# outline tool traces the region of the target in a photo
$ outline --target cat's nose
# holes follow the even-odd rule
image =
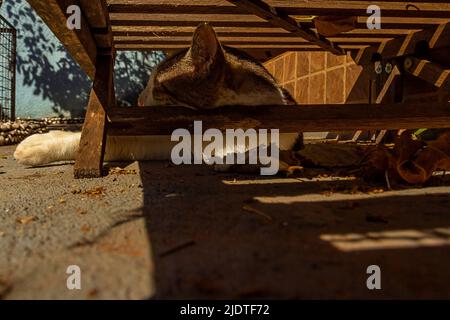
[[[214,30],[211,25],[207,22],[202,22],[204,23],[199,24],[196,29],[194,33],[194,39],[196,35],[197,36],[201,38],[212,38],[216,39],[216,34]]]

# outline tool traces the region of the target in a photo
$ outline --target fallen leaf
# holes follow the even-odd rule
[[[257,214],[265,218],[270,221],[274,220],[272,218],[272,217],[265,213],[259,210],[248,205],[245,205],[241,208],[244,210],[248,212]]]
[[[77,214],[81,215],[85,215],[89,212],[86,210],[85,210],[79,208],[76,212],[77,212]]]
[[[399,157],[397,169],[401,177],[406,181],[414,184],[426,182],[437,169],[446,170],[450,170],[450,132],[445,132],[436,140],[429,143],[421,148],[414,149],[408,154]],[[403,139],[403,143],[402,147],[414,146],[414,141],[409,133],[405,133],[402,135]]]
[[[93,288],[95,289],[91,289],[88,293],[88,295],[87,293],[88,298],[95,298],[97,295],[98,297],[99,291],[97,288]]]
[[[426,143],[413,138],[409,132],[405,131],[397,138],[393,147],[389,148],[384,146],[379,148],[369,156],[369,162],[371,167],[375,169],[378,174],[383,174],[391,180],[402,180],[412,184],[422,184],[429,180],[435,171],[440,170],[450,170],[450,132],[445,132],[439,136],[437,140]]]
[[[81,231],[84,233],[88,233],[91,229],[92,228],[88,225],[86,224],[81,227]]]
[[[23,217],[17,218],[17,222],[21,223],[19,224],[23,224],[25,225],[35,220],[36,220],[38,219],[34,216],[25,216]]]

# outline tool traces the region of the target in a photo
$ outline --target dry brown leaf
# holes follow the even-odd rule
[[[79,208],[76,210],[77,214],[81,215],[85,215],[89,212],[86,210],[84,210],[80,208]]]
[[[96,288],[93,289],[92,289],[87,293],[87,297],[90,298],[94,298],[98,296],[99,292],[100,291]]]
[[[395,180],[402,180],[412,184],[421,184],[429,180],[435,170],[450,170],[450,132],[446,132],[440,136],[437,140],[427,143],[414,139],[412,135],[405,131],[398,137],[392,150],[384,146],[378,148],[370,153],[369,160],[369,165],[373,168],[380,174],[388,173],[389,178]]]
[[[241,208],[244,210],[248,212],[257,214],[261,216],[270,221],[274,220],[272,218],[272,217],[265,213],[259,210],[248,205],[245,205]]]
[[[21,224],[25,225],[33,221],[37,220],[38,219],[34,216],[23,216],[25,217],[21,217],[17,218],[17,222]]]
[[[399,144],[396,148],[399,154],[397,166],[397,170],[400,176],[406,181],[412,184],[419,184],[427,181],[437,169],[450,170],[450,132],[446,132],[440,136],[437,140],[431,142],[426,145],[420,142],[414,141],[408,133],[403,134]]]
[[[88,225],[86,224],[81,227],[81,231],[84,233],[88,233],[91,229],[92,228]]]

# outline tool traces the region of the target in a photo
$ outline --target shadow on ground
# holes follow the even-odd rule
[[[450,298],[450,255],[449,182],[437,180],[428,186],[380,193],[380,185],[363,186],[356,180],[340,180],[324,175],[311,179],[268,178],[216,173],[206,166],[171,166],[166,162],[147,162],[128,164],[112,164],[108,175],[98,179],[73,180],[73,166],[67,163],[37,168],[24,168],[12,159],[13,147],[1,147],[0,152],[0,249],[0,299],[69,299],[222,298],[405,298]],[[83,290],[68,290],[66,269],[70,265],[78,265],[82,271]],[[369,291],[366,286],[367,266],[380,265],[382,291]],[[371,193],[357,191],[363,187]]]
[[[450,285],[449,209],[449,188],[411,189],[392,193],[361,195],[350,194],[355,187],[355,181],[319,181],[301,182],[297,180],[239,176],[215,173],[204,167],[173,167],[161,164],[139,163],[144,192],[144,214],[155,263],[156,298],[304,298],[450,298]],[[382,290],[369,291],[366,286],[366,268],[374,264],[380,266],[382,273]]]

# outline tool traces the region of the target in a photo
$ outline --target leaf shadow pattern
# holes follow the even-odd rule
[[[128,51],[126,52],[118,52],[116,59],[115,70],[115,84],[117,101],[119,106],[136,106],[139,94],[143,91],[148,81],[151,72],[159,62],[163,60],[166,56],[161,52],[156,51],[146,52],[136,52]]]
[[[23,79],[21,84],[25,90],[32,90],[33,95],[41,97],[45,101],[51,102],[53,112],[58,116],[80,117],[84,116],[91,87],[91,81],[68,53],[63,46],[53,35],[28,3],[24,0],[6,0],[4,4],[3,12],[6,12],[6,19],[17,28],[17,39],[18,43],[17,58],[17,72]],[[123,106],[136,105],[138,96],[145,86],[150,74],[153,69],[165,56],[160,52],[118,52],[115,69],[116,93],[119,105]]]

